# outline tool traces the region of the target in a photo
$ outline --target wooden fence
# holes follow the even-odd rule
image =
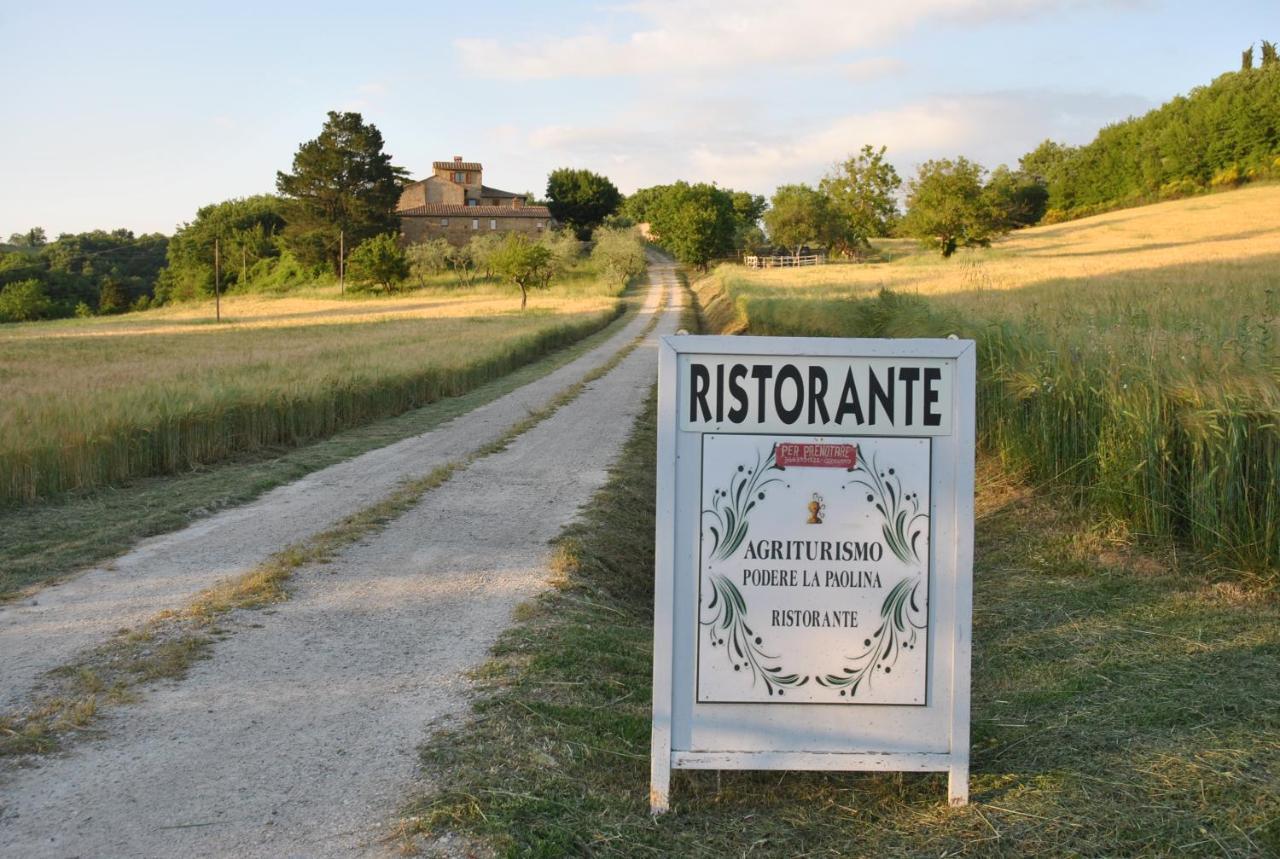
[[[750,255],[744,256],[743,261],[746,266],[753,268],[793,267],[819,265],[826,264],[826,254],[810,254],[808,255],[798,255],[758,256]]]

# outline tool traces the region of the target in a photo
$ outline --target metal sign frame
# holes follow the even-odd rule
[[[661,338],[659,364],[653,688],[650,804],[653,814],[668,811],[671,769],[723,769],[877,771],[943,771],[949,774],[948,796],[952,806],[968,802],[975,422],[975,349],[973,341],[948,339],[858,339],[680,335]],[[931,456],[927,698],[925,706],[881,704],[749,703],[698,703],[695,685],[700,585],[700,494],[704,434],[735,431],[722,422],[698,432],[682,427],[681,398],[689,395],[688,383],[681,378],[682,356],[809,360],[854,359],[881,365],[886,358],[950,363],[950,412],[946,417],[946,434],[929,435]],[[837,441],[894,434],[848,427],[835,430],[802,422],[796,427],[770,434],[823,435]]]

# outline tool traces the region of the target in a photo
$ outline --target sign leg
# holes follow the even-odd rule
[[[669,764],[660,767],[655,759],[651,775],[650,802],[650,813],[655,816],[667,813],[669,809],[669,791],[670,771]]]
[[[951,766],[949,770],[948,787],[949,804],[953,807],[967,806],[969,799],[969,769],[967,764],[957,764]]]

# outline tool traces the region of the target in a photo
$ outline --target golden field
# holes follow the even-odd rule
[[[436,287],[388,297],[340,296],[335,285],[276,298],[252,295],[223,297],[221,323],[214,323],[212,301],[110,317],[0,326],[0,504],[29,501],[63,491],[116,483],[135,477],[175,472],[266,445],[297,444],[465,391],[602,327],[619,312],[618,290],[581,271],[563,284],[531,295],[529,309],[519,311],[519,292],[493,283],[464,289]]]
[[[756,271],[733,265],[719,267],[698,287],[712,325],[759,334],[851,336],[966,336],[979,343],[979,430],[988,448],[1040,478],[1072,481],[1099,507],[1140,533],[1176,535],[1203,549],[1225,553],[1234,563],[1266,566],[1280,564],[1280,186],[1272,185],[1198,197],[1020,231],[984,249],[961,250],[949,260],[899,239],[882,243],[884,262]]]

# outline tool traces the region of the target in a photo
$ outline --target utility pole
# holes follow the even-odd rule
[[[220,250],[219,239],[215,236],[214,271],[215,301],[215,307],[216,321],[220,322]]]
[[[240,282],[241,289],[242,290],[247,279],[247,252],[246,248],[243,244],[241,247],[242,255],[242,272]]]
[[[345,290],[345,254],[344,231],[340,229],[339,275],[340,279],[340,294],[344,294]]]

